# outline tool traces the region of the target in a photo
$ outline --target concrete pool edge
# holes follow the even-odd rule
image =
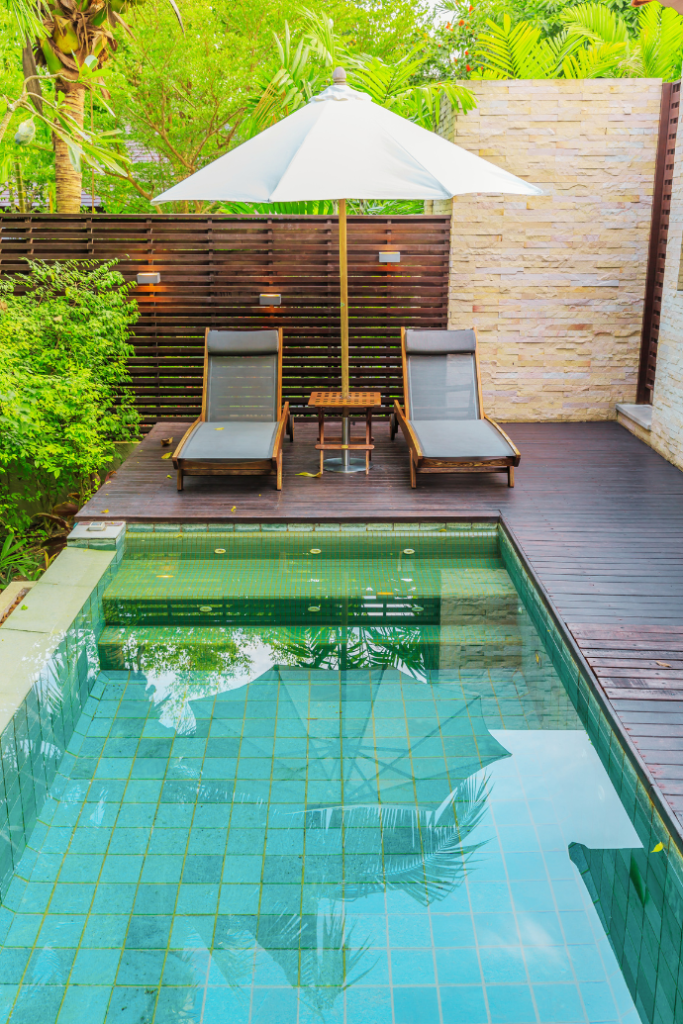
[[[122,554],[121,550],[94,550],[66,547],[0,627],[0,651],[2,674],[0,681],[0,783],[3,797],[0,818],[0,905],[43,806],[50,785],[60,767],[96,674],[93,659],[96,655],[95,637],[101,620],[101,596]]]

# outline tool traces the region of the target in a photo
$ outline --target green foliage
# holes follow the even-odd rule
[[[508,14],[504,14],[500,24],[489,19],[486,31],[480,34],[476,56],[479,76],[486,78],[574,78],[625,77],[660,77],[669,81],[679,76],[683,54],[683,19],[673,10],[654,3],[646,5],[639,9],[637,31],[634,36],[627,21],[602,3],[583,3],[567,7],[561,12],[562,32],[545,39],[540,27],[530,22],[514,23]]]
[[[4,589],[16,575],[26,579],[33,579],[38,577],[44,568],[44,557],[43,553],[30,544],[29,540],[17,536],[9,531],[0,545],[0,589]]]
[[[137,304],[129,298],[130,286],[114,268],[115,262],[73,261],[51,264],[29,261],[29,274],[0,280],[0,518],[11,530],[25,528],[28,522],[27,503],[37,503],[48,509],[66,488],[77,489],[84,498],[99,484],[98,470],[115,456],[114,441],[134,439],[138,424],[126,361],[132,353],[128,334],[138,315]]]

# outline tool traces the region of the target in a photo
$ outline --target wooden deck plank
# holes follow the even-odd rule
[[[523,453],[514,489],[508,489],[504,475],[428,476],[419,478],[418,489],[410,489],[407,449],[400,435],[392,444],[385,421],[372,424],[375,441],[371,473],[344,477],[326,472],[321,479],[297,475],[318,472],[313,422],[297,421],[294,444],[285,443],[283,491],[275,491],[273,478],[189,478],[181,495],[176,490],[175,474],[160,445],[160,437],[180,438],[187,425],[175,421],[157,424],[131,458],[80,512],[78,519],[125,519],[131,521],[203,522],[385,520],[409,522],[480,518],[501,519],[513,530],[527,560],[547,590],[595,674],[606,697],[683,832],[683,474],[615,423],[506,424],[505,429]]]

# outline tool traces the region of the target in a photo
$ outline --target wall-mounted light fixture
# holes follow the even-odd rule
[[[259,304],[262,306],[280,306],[282,303],[282,297],[280,293],[261,293],[259,296]]]
[[[139,285],[155,285],[160,283],[161,277],[160,272],[145,272],[136,274],[136,280]]]
[[[378,254],[378,259],[379,263],[400,263],[401,259],[401,253],[398,251],[380,251]]]

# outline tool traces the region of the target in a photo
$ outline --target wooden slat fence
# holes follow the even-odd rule
[[[681,81],[671,83],[663,83],[660,115],[658,147],[655,174],[645,299],[637,397],[638,403],[652,403],[654,389],[664,275],[666,260],[673,177],[673,172],[681,92]]]
[[[338,226],[336,217],[247,217],[188,215],[119,216],[82,214],[77,216],[0,214],[0,272],[7,274],[25,270],[24,257],[48,260],[75,258],[120,259],[120,271],[130,280],[140,271],[159,271],[162,283],[135,289],[141,315],[134,331],[135,356],[131,365],[139,410],[146,427],[161,419],[190,419],[200,411],[204,330],[207,326],[218,329],[284,327],[283,392],[297,414],[305,413],[309,392],[340,387]],[[400,326],[445,328],[447,323],[450,217],[422,215],[399,217],[349,217],[349,289],[351,386],[381,391],[385,413],[402,393],[400,358]],[[281,307],[260,307],[260,293],[281,293]],[[400,250],[401,263],[379,264],[379,251]]]

